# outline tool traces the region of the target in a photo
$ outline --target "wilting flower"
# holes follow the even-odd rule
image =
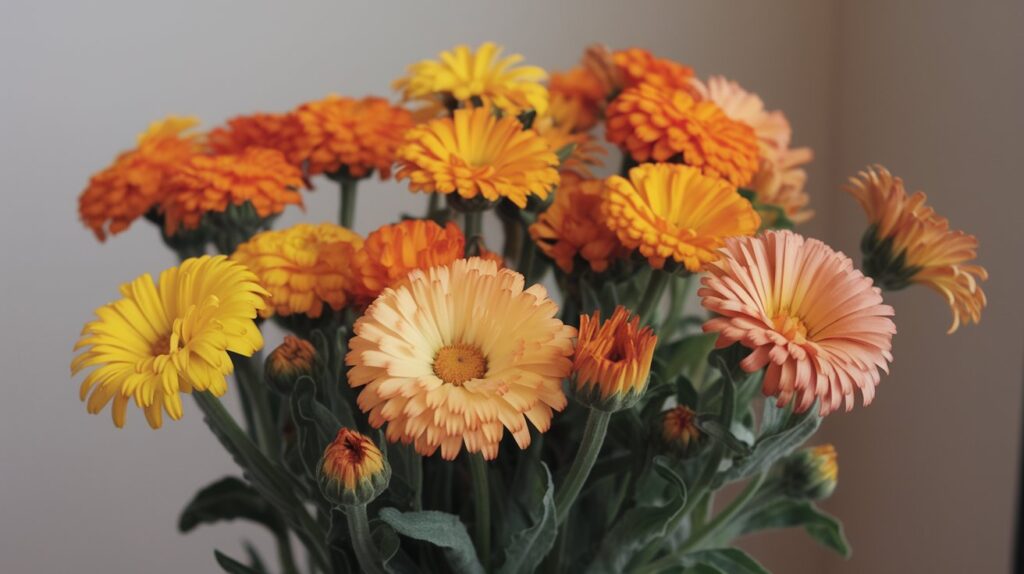
[[[280,151],[262,148],[248,148],[243,153],[208,156],[194,156],[185,164],[179,167],[169,179],[167,196],[163,204],[166,234],[173,235],[181,228],[196,229],[207,213],[223,213],[231,206],[250,204],[260,219],[281,213],[288,204],[302,205],[302,199],[298,190],[303,184],[300,171],[286,160]]]
[[[986,296],[978,283],[987,279],[987,271],[981,266],[968,263],[976,258],[978,243],[976,238],[959,230],[950,230],[948,221],[926,205],[927,196],[921,190],[908,197],[901,178],[893,177],[884,167],[876,166],[851,179],[845,190],[852,194],[863,207],[871,224],[862,241],[865,271],[884,288],[894,290],[903,288],[912,283],[924,284],[938,292],[946,298],[953,315],[953,322],[947,333],[954,333],[962,323],[978,323],[983,309],[987,303]]]
[[[669,448],[681,454],[687,453],[701,438],[701,433],[697,425],[697,415],[692,409],[684,405],[679,405],[661,414],[661,426],[660,430],[662,442]]]
[[[176,167],[202,151],[199,137],[186,132],[199,123],[195,118],[171,117],[152,123],[146,131],[139,135],[136,148],[120,154],[110,166],[92,176],[88,185],[79,198],[79,214],[84,224],[91,229],[100,241],[105,240],[107,233],[116,234],[126,230],[134,220],[156,207],[165,198],[168,176]]]
[[[587,131],[599,122],[602,116],[608,92],[600,79],[586,67],[576,67],[564,72],[552,74],[548,86],[551,102],[548,114],[565,119],[567,112],[571,113],[573,130]]]
[[[812,156],[811,151],[807,148],[799,148],[785,151],[773,162],[762,160],[760,169],[748,186],[753,193],[758,204],[776,207],[794,224],[804,223],[813,217],[815,211],[807,209],[810,199],[805,190],[807,172],[799,166],[810,161]],[[774,226],[776,222],[771,219],[772,213],[761,213],[767,226]]]
[[[752,351],[739,365],[748,373],[764,369],[763,394],[776,397],[780,408],[794,400],[796,412],[806,411],[819,399],[821,416],[837,410],[845,398],[847,411],[853,408],[856,389],[860,390],[865,405],[870,404],[880,380],[879,369],[888,372],[894,328],[892,307],[883,304],[880,290],[853,266],[852,260],[815,239],[807,240],[791,231],[768,231],[755,238],[739,237],[727,240],[722,259],[708,267],[699,292],[704,307],[718,316],[706,321],[703,331],[717,333],[716,347],[723,348],[738,342]]]
[[[391,166],[395,160],[395,154],[407,130],[413,126],[413,118],[410,112],[401,107],[390,104],[386,99],[375,97],[356,99],[332,95],[322,100],[307,103],[299,107],[295,113],[303,129],[301,148],[306,154],[308,175],[340,173],[355,178],[367,177],[375,168],[382,178],[390,177]]]
[[[640,318],[630,313],[625,307],[618,306],[609,319],[602,323],[599,310],[591,316],[585,315],[580,316],[580,325],[573,367],[572,385],[576,398],[588,406],[601,410],[616,411],[634,404],[646,391],[657,338],[650,327],[639,328]]]
[[[303,149],[305,137],[302,125],[295,113],[256,113],[229,119],[226,125],[211,130],[207,137],[207,142],[211,151],[216,154],[239,154],[251,147],[279,150],[292,165],[300,166],[308,155],[308,151]]]
[[[629,179],[617,176],[608,178],[601,211],[608,226],[626,247],[639,249],[653,267],[661,269],[669,259],[681,264],[691,271],[700,271],[706,263],[719,258],[718,250],[728,237],[755,234],[760,224],[760,218],[750,203],[745,199],[727,181],[704,175],[697,169],[679,164],[644,164],[629,170]]]
[[[356,280],[353,289],[357,295],[368,300],[374,299],[385,289],[406,278],[411,271],[449,264],[465,255],[465,238],[459,227],[451,221],[444,228],[431,220],[405,220],[393,225],[385,225],[368,235],[354,262]]]
[[[127,405],[131,398],[143,410],[150,427],[160,428],[164,410],[175,421],[182,416],[181,392],[208,391],[219,397],[227,391],[226,377],[234,368],[228,352],[249,357],[263,345],[263,339],[253,320],[264,304],[263,298],[266,293],[249,270],[223,256],[205,256],[188,260],[161,273],[157,285],[148,273],[121,287],[121,298],[96,310],[97,319],[86,324],[74,349],[83,351],[71,362],[72,375],[94,366],[81,385],[80,395],[90,413],[97,413],[113,400],[112,417],[117,428],[124,425]]]
[[[494,459],[506,427],[521,448],[531,443],[527,420],[542,433],[549,428],[553,410],[561,410],[567,405],[560,382],[570,373],[575,329],[557,320],[558,308],[541,284],[524,289],[524,276],[476,257],[429,269],[412,271],[405,282],[383,292],[357,321],[346,362],[350,367],[348,384],[362,389],[356,401],[375,429],[386,425],[386,435],[391,442],[413,443],[418,453],[429,456],[440,447],[443,459],[454,460],[464,444],[467,450]]]
[[[696,93],[693,81],[693,70],[686,66],[665,58],[658,58],[648,51],[640,48],[630,48],[613,52],[612,58],[618,70],[623,83],[620,87],[628,88],[644,83],[660,88],[674,90],[684,90],[692,95]]]
[[[408,75],[395,81],[393,87],[401,92],[405,100],[421,100],[469,102],[476,98],[485,107],[495,107],[513,115],[531,109],[542,115],[546,110],[548,99],[547,90],[541,82],[546,78],[545,70],[536,66],[517,66],[524,58],[518,54],[502,57],[502,48],[493,43],[485,42],[475,51],[465,45],[456,46],[453,50],[441,52],[438,60],[425,60],[408,67]]]
[[[466,199],[481,197],[491,201],[506,197],[520,207],[525,207],[529,195],[545,199],[553,186],[558,184],[558,158],[544,139],[531,130],[524,130],[516,119],[508,117],[498,118],[485,108],[455,110],[452,118],[437,119],[418,126],[407,133],[406,143],[397,151],[400,163],[397,179],[409,179],[412,191],[455,193]]]
[[[391,474],[391,469],[383,454],[370,438],[357,431],[342,427],[334,440],[325,450],[318,466],[318,480],[322,495],[336,505],[346,506],[367,504],[379,496],[388,486]]]
[[[283,394],[288,394],[294,389],[297,379],[303,376],[313,376],[316,365],[317,357],[316,349],[309,341],[290,335],[286,335],[282,343],[272,351],[265,362],[264,375],[267,382],[271,387]]]
[[[782,465],[782,473],[783,487],[787,495],[798,499],[821,500],[828,498],[836,488],[838,475],[837,454],[833,445],[826,444],[820,446],[805,448],[787,458]]]
[[[238,247],[231,258],[251,268],[269,292],[269,305],[261,312],[261,316],[302,314],[312,318],[320,318],[325,305],[336,311],[344,307],[354,286],[353,265],[356,251],[362,244],[361,237],[346,228],[330,223],[316,225],[298,224],[289,228],[259,233]]]
[[[573,173],[563,173],[553,202],[529,228],[529,233],[543,253],[552,259],[566,273],[572,273],[578,255],[596,272],[604,272],[612,260],[628,255],[629,250],[621,244],[612,230],[605,225],[600,209],[604,187],[604,180],[584,179]]]
[[[759,165],[759,154],[757,138],[752,128],[744,123],[731,119],[713,102],[697,100],[684,90],[663,88],[645,83],[625,90],[608,105],[606,139],[621,147],[637,162],[679,160],[686,164],[703,170],[706,174],[721,177],[738,186],[744,186],[751,180]]]

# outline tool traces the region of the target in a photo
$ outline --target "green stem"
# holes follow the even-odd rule
[[[475,515],[475,542],[481,561],[485,565],[485,570],[489,570],[491,537],[490,496],[487,466],[482,454],[474,453],[469,455],[469,464],[471,476]]]
[[[566,519],[571,508],[577,498],[593,467],[603,444],[612,413],[595,409],[590,409],[581,445],[565,479],[555,496],[556,515],[557,523],[561,524]]]
[[[521,261],[518,266],[520,273],[524,274],[525,284],[528,287],[534,283],[532,275],[537,249],[528,233],[523,233],[524,237],[521,252]]]
[[[251,402],[252,420],[255,425],[257,442],[265,454],[273,460],[277,460],[281,452],[280,437],[278,433],[274,415],[271,410],[267,385],[263,383],[261,374],[258,369],[259,360],[258,355],[253,357],[238,357],[235,363],[236,375],[241,387],[245,387]]]
[[[441,194],[435,192],[433,193],[428,193],[428,202],[427,211],[426,215],[428,219],[433,217],[440,209]]]
[[[365,504],[360,504],[346,507],[345,512],[354,550],[362,572],[370,574],[385,574],[382,558],[372,539]]]
[[[479,244],[482,237],[482,221],[483,211],[467,211],[464,215],[465,220],[464,224],[465,246],[465,254],[467,257],[479,254]]]
[[[693,275],[688,275],[681,277],[677,277],[673,276],[670,286],[670,309],[658,334],[660,340],[666,343],[670,341],[676,330],[685,311],[685,302],[689,295],[693,282]]]
[[[294,555],[292,550],[291,541],[286,528],[275,534],[276,545],[283,574],[298,574],[299,570],[294,560]]]
[[[423,460],[421,455],[415,451],[415,447],[411,444],[406,447],[410,458],[410,478],[414,491],[413,508],[416,512],[422,510],[423,472]]]
[[[344,176],[339,178],[341,191],[339,221],[341,226],[350,229],[352,228],[355,213],[356,195],[358,180],[355,178]]]
[[[653,313],[656,309],[667,286],[671,274],[663,270],[653,270],[645,292],[636,313],[640,318],[641,325],[649,324]]]

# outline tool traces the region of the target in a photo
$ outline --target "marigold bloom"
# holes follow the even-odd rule
[[[679,405],[663,413],[661,419],[661,438],[665,445],[672,449],[681,453],[686,453],[692,445],[696,444],[702,436],[697,424],[697,415],[693,410],[684,405]]]
[[[602,44],[591,44],[585,50],[581,66],[600,82],[604,93],[604,97],[607,98],[621,90],[625,84],[624,72],[615,64],[613,53],[608,47]]]
[[[541,82],[547,77],[543,68],[532,66],[517,66],[524,58],[518,54],[502,57],[502,48],[492,42],[485,42],[475,51],[464,44],[439,54],[439,60],[425,60],[408,67],[408,75],[395,81],[392,86],[401,92],[405,100],[438,100],[453,99],[459,102],[468,102],[477,97],[485,107],[495,107],[511,115],[516,115],[525,110],[533,109],[539,114],[545,113],[548,101],[548,91]]]
[[[857,388],[861,392],[865,406],[871,402],[880,379],[879,369],[888,372],[892,337],[896,330],[891,318],[894,309],[882,303],[881,291],[855,267],[849,258],[815,239],[807,240],[791,231],[768,231],[755,238],[738,237],[727,240],[722,259],[707,267],[708,275],[702,278],[700,294],[704,308],[718,315],[704,323],[704,331],[719,334],[715,346],[721,349],[737,342],[753,351],[739,365],[748,373],[767,367],[762,385],[765,396],[776,396],[779,407],[795,401],[795,411],[804,412],[819,398],[821,416],[837,410],[845,398],[847,411],[853,408]]]
[[[303,314],[313,318],[321,317],[325,304],[336,312],[345,306],[354,285],[353,266],[356,250],[362,246],[362,237],[345,228],[331,223],[315,225],[302,223],[286,229],[267,231],[258,234],[239,246],[231,258],[251,268],[269,292],[269,305],[261,312],[261,316]]]
[[[653,267],[660,269],[668,259],[684,265],[689,271],[700,271],[705,263],[719,259],[718,250],[729,236],[754,235],[760,225],[760,218],[752,205],[724,180],[703,175],[697,169],[678,164],[644,164],[630,170],[628,180],[617,175],[607,179],[602,211],[606,224],[626,247],[639,249]]]
[[[226,377],[234,368],[228,352],[249,357],[264,344],[261,334],[253,321],[266,293],[248,269],[221,256],[191,258],[161,274],[157,285],[148,273],[121,287],[121,298],[96,310],[96,319],[86,324],[74,350],[83,350],[71,362],[72,375],[94,366],[81,385],[80,395],[89,413],[96,414],[113,400],[112,417],[117,428],[124,425],[127,405],[131,398],[143,410],[150,427],[160,428],[164,410],[175,421],[183,415],[180,394],[206,390],[219,397],[227,391]]]
[[[506,427],[522,449],[531,443],[527,420],[542,433],[549,428],[553,410],[561,410],[567,405],[560,381],[570,373],[575,329],[557,320],[558,308],[540,284],[524,289],[524,276],[479,258],[459,259],[450,265],[412,271],[405,282],[384,291],[356,322],[346,361],[350,367],[348,384],[362,389],[356,401],[375,429],[386,425],[387,440],[415,444],[416,451],[428,457],[440,448],[443,459],[453,460],[462,448],[493,460]]]
[[[828,498],[834,491],[837,485],[838,472],[837,455],[834,445],[826,444],[820,446],[805,448],[794,454],[784,461],[782,466],[783,482],[783,487],[787,495],[799,499],[822,500]]]
[[[354,430],[341,428],[334,440],[325,450],[318,466],[318,479],[321,491],[328,500],[339,505],[367,504],[378,496],[387,488],[391,473],[390,466],[377,446],[370,438]]]
[[[814,216],[814,211],[807,208],[810,198],[805,189],[807,178],[807,172],[799,166],[810,161],[812,156],[811,150],[807,148],[799,148],[785,151],[778,155],[775,161],[762,160],[760,169],[748,186],[754,193],[757,203],[776,207],[782,210],[786,217],[795,224],[806,222]],[[773,221],[767,221],[766,224],[773,225]]]
[[[418,126],[408,132],[405,144],[397,151],[400,163],[397,179],[409,179],[412,191],[456,193],[461,197],[471,199],[480,196],[493,201],[505,196],[520,207],[525,207],[529,195],[545,199],[553,186],[558,184],[558,158],[544,139],[531,130],[524,130],[516,119],[508,117],[498,118],[485,108],[455,111],[452,118],[437,119]]]
[[[753,128],[761,147],[762,157],[772,157],[776,154],[788,149],[792,135],[792,130],[787,118],[780,110],[768,111],[760,97],[756,94],[745,90],[737,83],[720,76],[712,76],[705,85],[695,79],[694,84],[703,97],[717,104],[728,117],[746,124]]]
[[[613,52],[612,57],[622,79],[622,87],[628,88],[644,83],[650,84],[659,88],[665,88],[673,90],[684,90],[692,95],[696,95],[693,70],[686,66],[671,60],[657,57],[647,50],[639,48],[630,48]]]
[[[146,131],[139,135],[136,148],[120,154],[110,166],[92,176],[88,185],[79,197],[79,214],[84,224],[91,229],[99,240],[104,241],[108,233],[115,234],[125,231],[139,217],[158,205],[166,195],[166,182],[173,169],[202,151],[198,136],[186,132],[198,124],[198,119],[170,117],[160,121],[152,123]]]
[[[357,251],[354,266],[356,270],[356,281],[353,289],[356,294],[371,301],[385,289],[406,278],[411,271],[449,264],[465,255],[465,238],[460,228],[451,221],[444,228],[431,220],[405,220],[396,224],[383,226],[368,235],[361,249]]]
[[[563,173],[561,182],[551,205],[537,217],[537,221],[529,227],[529,233],[543,253],[552,259],[566,274],[573,271],[577,256],[586,261],[595,272],[605,272],[612,260],[628,255],[629,250],[622,246],[614,232],[605,225],[600,209],[604,187],[603,180],[585,179],[573,173]]]
[[[657,338],[650,327],[639,328],[640,317],[630,313],[624,306],[618,306],[610,318],[602,324],[599,310],[591,316],[582,314],[573,367],[573,387],[576,397],[589,406],[602,410],[615,411],[630,406],[640,398],[647,388]]]
[[[553,126],[538,127],[534,130],[547,142],[549,148],[557,152],[571,145],[573,146],[569,155],[560,163],[560,170],[563,174],[567,172],[573,172],[586,177],[593,177],[590,167],[603,165],[603,161],[600,156],[605,156],[607,152],[592,134],[584,132],[573,132],[567,129]]]
[[[706,174],[721,177],[738,186],[744,186],[751,180],[759,165],[759,155],[757,138],[752,128],[744,123],[731,119],[715,104],[709,101],[698,101],[684,90],[660,88],[651,84],[643,84],[625,90],[608,105],[606,139],[624,149],[637,162],[672,160],[680,156],[683,163],[702,169]]]
[[[225,125],[211,130],[207,137],[207,142],[211,151],[216,154],[239,154],[251,147],[274,149],[280,151],[291,164],[299,167],[308,156],[308,150],[303,149],[306,140],[302,125],[295,113],[256,113],[230,118]]]
[[[886,289],[901,289],[911,283],[925,284],[945,297],[953,313],[953,321],[947,333],[954,333],[962,323],[978,323],[988,300],[978,283],[988,279],[987,271],[981,266],[967,263],[976,258],[978,243],[976,238],[959,230],[951,230],[947,219],[940,216],[926,204],[927,197],[921,190],[908,197],[901,178],[894,177],[881,165],[863,171],[844,188],[855,197],[864,209],[871,224],[862,243],[866,273],[874,278]]]
[[[555,109],[562,110],[559,114],[564,114],[566,110],[571,110],[573,117],[573,128],[580,131],[589,130],[599,122],[602,116],[608,92],[599,77],[585,67],[576,67],[564,72],[552,74],[548,86],[551,103],[551,114],[556,116]]]
[[[316,349],[309,341],[290,335],[286,335],[282,343],[269,354],[265,363],[264,374],[266,380],[271,387],[284,395],[294,390],[296,380],[302,376],[313,376],[316,365],[317,355]]]

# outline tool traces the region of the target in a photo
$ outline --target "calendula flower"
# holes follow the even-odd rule
[[[465,255],[465,238],[459,227],[451,221],[444,228],[431,220],[405,220],[395,224],[382,226],[368,236],[361,249],[357,251],[354,264],[356,279],[353,289],[356,294],[368,300],[374,299],[385,289],[406,278],[411,271],[449,264]]]
[[[774,161],[762,160],[760,169],[748,185],[750,190],[754,192],[756,203],[776,207],[781,210],[790,221],[796,224],[805,222],[813,217],[814,211],[807,208],[810,199],[805,190],[807,172],[799,166],[810,161],[812,156],[810,148],[788,149],[778,155]],[[776,223],[769,219],[772,214],[762,214],[768,226],[772,226]]]
[[[257,234],[237,248],[231,258],[251,268],[269,292],[269,304],[260,314],[265,317],[274,314],[284,316],[299,314],[314,318],[321,317],[325,305],[337,312],[347,304],[355,282],[353,267],[356,251],[362,246],[362,238],[354,232],[334,224],[324,223],[319,225],[299,224],[286,229],[268,231]]]
[[[347,506],[367,504],[381,494],[388,486],[392,470],[377,445],[368,437],[354,430],[341,428],[334,440],[325,450],[318,466],[318,480],[321,491],[327,499],[337,505]]]
[[[638,248],[654,268],[663,268],[667,259],[674,261],[694,272],[702,270],[705,264],[719,258],[718,250],[728,237],[755,234],[760,224],[760,218],[748,200],[744,199],[727,181],[703,175],[698,169],[678,164],[644,164],[629,170],[629,179],[617,176],[608,178],[601,208],[605,223],[616,235],[621,243],[630,248]]]
[[[888,371],[892,337],[896,330],[891,318],[894,309],[882,303],[881,291],[853,266],[852,260],[817,240],[809,240],[789,231],[768,231],[755,238],[737,237],[728,239],[721,260],[705,268],[708,272],[698,293],[705,308],[718,315],[704,323],[704,332],[717,333],[716,347],[723,348],[738,342],[752,351],[739,365],[749,373],[765,368],[763,391],[766,396],[775,396],[780,407],[793,401],[797,412],[806,411],[818,399],[822,417],[836,410],[845,401],[847,411],[853,408],[858,388],[866,405],[871,402],[880,379],[879,370]]]
[[[265,362],[264,375],[267,382],[271,387],[283,394],[288,394],[295,388],[295,384],[298,378],[304,376],[312,377],[316,366],[317,354],[316,349],[309,341],[290,335],[286,335],[282,343],[269,354]]]
[[[591,44],[585,50],[581,66],[600,82],[605,100],[615,94],[625,86],[625,77],[623,71],[616,65],[612,51],[606,46],[602,44]]]
[[[369,97],[357,99],[331,95],[324,99],[307,103],[299,107],[295,113],[303,129],[304,136],[301,147],[307,154],[307,171],[310,175],[339,173],[356,178],[367,177],[374,169],[385,179],[389,177],[396,151],[403,140],[406,131],[413,126],[414,120],[410,112],[379,97]]]
[[[292,165],[300,166],[310,153],[304,148],[307,139],[297,115],[293,113],[257,113],[230,118],[225,125],[211,130],[207,137],[208,146],[214,154],[239,154],[251,147],[279,150]]]
[[[558,118],[560,126],[570,122],[575,131],[586,131],[597,125],[602,116],[608,92],[602,80],[587,68],[579,66],[565,72],[552,74],[548,86],[551,101],[549,114]]]
[[[987,280],[987,270],[970,262],[976,258],[978,243],[976,238],[959,230],[951,230],[947,221],[926,204],[927,197],[921,190],[908,197],[901,178],[893,177],[883,166],[873,166],[852,179],[844,189],[853,195],[864,209],[871,224],[862,241],[866,273],[887,289],[900,289],[914,283],[926,285],[945,297],[953,313],[953,321],[947,333],[954,333],[962,323],[978,323],[987,300],[978,282]]]
[[[393,87],[401,92],[404,100],[421,100],[471,102],[476,98],[485,107],[495,107],[511,115],[517,115],[523,111],[532,109],[540,114],[545,113],[548,101],[548,91],[541,82],[546,78],[546,72],[538,66],[518,66],[524,58],[518,54],[502,57],[502,48],[493,43],[485,42],[475,51],[465,45],[460,45],[449,51],[442,52],[437,60],[424,60],[409,67],[407,76],[394,81]]]
[[[625,90],[610,103],[606,111],[607,119],[606,139],[624,149],[637,162],[679,160],[688,165],[699,168],[709,175],[723,178],[737,186],[744,186],[751,180],[759,165],[758,141],[753,129],[744,123],[731,119],[713,102],[697,100],[684,90],[665,88],[646,83]]]
[[[303,184],[300,171],[286,160],[280,151],[262,148],[249,148],[239,154],[193,156],[188,162],[178,168],[169,180],[167,196],[163,203],[166,233],[173,236],[180,228],[193,229],[198,228],[205,214],[225,212],[230,205],[239,206],[249,203],[261,219],[281,213],[288,204],[302,205],[302,199],[298,190]]]
[[[159,429],[164,411],[175,421],[182,416],[181,392],[208,391],[219,397],[227,391],[226,377],[234,368],[228,352],[248,357],[263,346],[263,339],[253,320],[264,304],[265,292],[248,269],[221,256],[191,258],[161,274],[157,285],[148,273],[121,287],[121,298],[96,310],[96,319],[86,324],[74,350],[82,350],[71,363],[72,375],[94,366],[81,385],[80,397],[87,402],[88,413],[96,414],[113,400],[112,415],[116,427],[123,427],[129,399],[142,409],[150,426]]]
[[[411,190],[449,194],[454,193],[465,199],[482,197],[492,201],[505,197],[520,207],[525,207],[529,195],[544,199],[559,180],[557,169],[558,159],[545,140],[531,130],[524,130],[517,120],[509,117],[497,118],[486,108],[455,110],[453,117],[434,120],[408,131],[405,144],[397,151],[400,164],[397,179],[408,179]]]
[[[660,88],[674,90],[683,90],[695,96],[694,76],[691,68],[668,59],[655,57],[650,51],[639,48],[631,48],[613,52],[612,59],[619,72],[619,76],[622,80],[621,88],[628,88],[644,83]]]
[[[450,265],[412,271],[405,282],[382,293],[356,322],[347,357],[350,386],[362,389],[356,401],[375,429],[386,425],[388,441],[414,444],[418,453],[428,456],[440,448],[443,459],[454,460],[464,444],[467,450],[494,459],[506,428],[522,449],[531,443],[527,420],[542,433],[549,428],[553,410],[562,410],[566,404],[560,381],[570,373],[575,330],[558,320],[558,308],[541,284],[525,289],[523,275],[479,258],[459,259]]]
[[[138,218],[160,204],[166,194],[166,185],[169,175],[176,167],[202,151],[198,135],[186,133],[199,123],[195,118],[170,117],[160,121],[152,123],[146,131],[138,136],[138,142],[136,147],[119,155],[113,164],[92,176],[88,185],[79,197],[79,214],[84,224],[91,229],[99,240],[104,241],[108,233],[115,234],[125,231]]]
[[[826,444],[820,446],[805,448],[792,455],[783,462],[782,469],[783,487],[787,495],[798,499],[821,500],[828,498],[836,488],[838,475],[837,454],[833,445]]]
[[[697,425],[697,415],[692,409],[684,405],[679,405],[661,414],[661,439],[667,447],[681,454],[687,453],[701,438],[701,433]]]
[[[577,257],[581,258],[596,272],[605,272],[613,259],[626,257],[630,251],[619,242],[614,232],[604,223],[600,208],[604,191],[604,180],[586,179],[573,173],[563,173],[553,203],[537,217],[537,221],[529,226],[529,233],[543,253],[552,259],[566,273],[571,273],[576,265]]]
[[[712,76],[706,85],[695,79],[694,84],[705,99],[712,101],[730,118],[744,123],[753,128],[761,148],[762,157],[772,157],[776,154],[789,149],[792,131],[788,120],[780,110],[768,111],[760,97],[756,94],[745,90],[737,83],[720,76]]]
[[[582,315],[573,367],[573,389],[577,398],[586,405],[602,410],[615,411],[631,406],[640,398],[647,388],[657,338],[650,327],[639,328],[640,317],[630,313],[625,307],[618,306],[608,320],[602,323],[599,310],[591,316]]]

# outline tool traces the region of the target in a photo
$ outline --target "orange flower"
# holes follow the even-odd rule
[[[611,318],[601,324],[599,310],[591,316],[585,315],[580,316],[580,324],[573,369],[573,387],[577,398],[589,406],[602,410],[615,411],[635,403],[647,388],[657,338],[650,327],[639,328],[639,316],[633,315],[624,307],[618,305]]]
[[[79,213],[84,224],[91,229],[99,240],[105,240],[107,233],[116,234],[126,230],[133,221],[158,205],[165,198],[167,178],[174,168],[202,151],[198,137],[185,132],[199,123],[197,119],[170,117],[164,120],[152,123],[146,131],[138,136],[137,147],[118,156],[112,165],[92,176],[88,185],[79,198]]]
[[[286,335],[282,343],[268,355],[264,369],[265,379],[274,389],[283,394],[287,394],[294,390],[295,384],[298,378],[304,376],[313,377],[317,360],[317,352],[315,348],[309,341],[290,335]]]
[[[684,405],[679,405],[667,411],[662,414],[661,437],[665,445],[682,454],[686,453],[692,445],[697,443],[701,437],[701,433],[697,425],[697,415],[693,410]]]
[[[332,95],[324,99],[304,104],[295,112],[305,133],[301,147],[308,155],[307,171],[311,176],[322,173],[331,174],[344,170],[345,174],[356,178],[367,177],[375,168],[383,179],[389,178],[396,151],[402,141],[406,131],[413,126],[413,118],[410,112],[379,97],[367,97],[360,100]]]
[[[603,97],[605,99],[621,90],[625,84],[624,72],[616,65],[614,56],[607,46],[600,44],[591,44],[586,48],[582,61],[582,65],[593,77],[597,79],[602,87]]]
[[[240,206],[249,202],[259,217],[266,218],[279,213],[289,204],[302,205],[302,199],[298,190],[303,184],[300,171],[288,162],[280,151],[261,148],[249,148],[242,153],[210,156],[194,156],[171,176],[168,186],[168,193],[163,205],[166,218],[165,230],[168,235],[174,235],[180,228],[193,229],[199,226],[205,213],[222,213],[231,205]]]
[[[549,148],[557,152],[562,150],[570,145],[574,146],[569,154],[560,164],[560,170],[562,174],[573,172],[586,177],[593,177],[590,167],[595,166],[603,166],[603,161],[600,156],[606,155],[607,151],[596,139],[593,135],[585,132],[573,133],[565,129],[553,127],[535,129],[535,131],[548,143]]]
[[[367,504],[381,494],[386,488],[390,479],[391,469],[380,450],[369,437],[353,430],[342,428],[323,454],[319,464],[318,479],[322,493],[333,503],[341,505]]]
[[[684,90],[694,96],[695,90],[693,83],[693,70],[686,66],[665,58],[658,58],[648,51],[640,48],[630,48],[625,50],[615,51],[612,55],[613,60],[619,71],[623,82],[622,87],[627,88],[646,83],[662,88],[673,90]]]
[[[724,178],[739,187],[749,183],[759,165],[758,141],[753,130],[749,125],[731,119],[713,102],[696,100],[684,90],[659,88],[651,84],[643,84],[623,91],[608,107],[606,139],[625,149],[637,162],[668,161],[680,156],[683,163],[702,169],[706,174]]]
[[[575,130],[586,131],[595,126],[601,118],[606,100],[607,92],[602,81],[589,70],[583,67],[575,67],[566,72],[552,74],[550,80],[548,88],[551,100],[549,114],[554,115],[559,115],[558,109],[567,110],[572,110],[574,117],[572,124]]]
[[[279,150],[289,162],[299,167],[308,155],[308,150],[302,150],[304,135],[302,125],[294,113],[256,113],[251,115],[239,116],[229,119],[226,126],[214,128],[208,135],[208,145],[215,154],[240,154],[250,147],[258,147]]]
[[[443,228],[431,220],[405,220],[396,224],[383,226],[370,234],[356,256],[354,264],[356,271],[355,293],[366,300],[373,300],[386,288],[394,285],[405,278],[411,271],[449,264],[465,255],[465,237],[457,225],[450,222]]]
[[[553,202],[529,228],[530,235],[544,254],[553,259],[565,273],[572,273],[577,255],[587,262],[596,273],[606,271],[611,260],[628,255],[628,250],[620,244],[614,232],[605,225],[600,212],[601,198],[604,191],[603,180],[585,179],[571,172],[562,174],[562,179]]]
[[[785,151],[777,156],[776,161],[762,160],[760,170],[749,184],[749,188],[754,192],[757,203],[777,207],[783,211],[788,219],[796,224],[805,222],[813,217],[814,211],[806,208],[810,200],[805,188],[808,173],[799,166],[811,160],[811,150],[807,148],[799,148]],[[767,225],[773,225],[776,223],[768,219]],[[763,214],[767,220],[768,215]]]

